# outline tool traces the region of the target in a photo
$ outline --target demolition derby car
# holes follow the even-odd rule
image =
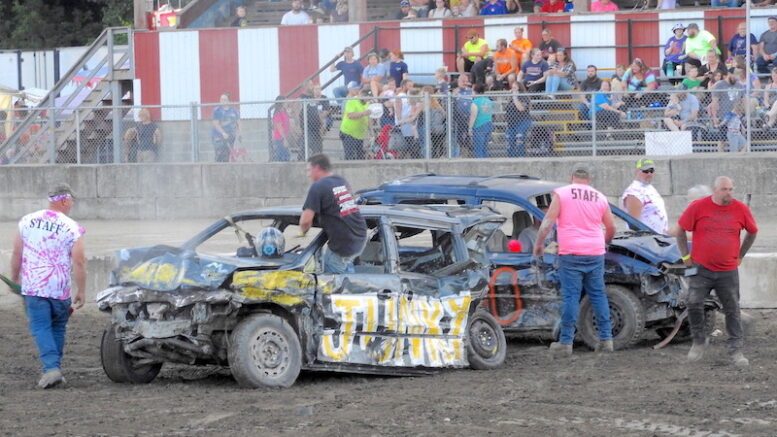
[[[533,260],[530,245],[516,243],[523,230],[537,229],[544,215],[542,210],[550,204],[552,190],[564,184],[542,180],[524,175],[508,175],[491,177],[451,176],[424,174],[393,181],[376,188],[359,191],[359,202],[365,204],[431,204],[486,205],[512,219],[495,232],[488,246],[491,269],[489,296],[481,302],[507,333],[530,333],[556,335],[560,320],[561,297],[554,242],[548,241],[549,248],[539,263]],[[605,256],[605,279],[613,327],[614,347],[620,349],[633,345],[641,339],[646,330],[653,330],[664,340],[659,347],[676,338],[689,338],[685,307],[687,288],[679,252],[674,238],[658,234],[616,206],[611,205],[618,230]],[[577,336],[592,349],[598,342],[592,308],[586,297],[582,299]],[[710,313],[721,307],[713,298],[704,305]],[[715,319],[713,312],[706,317],[709,332],[713,331]]]
[[[299,233],[300,208],[273,208],[234,214],[218,221],[179,247],[162,246],[120,250],[110,286],[96,297],[100,310],[111,314],[111,321],[102,336],[101,359],[105,374],[114,382],[147,383],[155,378],[164,362],[228,365],[237,382],[244,387],[291,386],[302,369],[385,374],[415,374],[445,367],[497,368],[505,360],[506,346],[503,332],[492,315],[478,307],[488,291],[488,262],[484,246],[505,219],[488,208],[393,206],[360,207],[369,228],[367,245],[355,262],[354,273],[332,274],[321,271],[321,256],[328,239],[316,223],[304,238]],[[255,235],[269,227],[279,230],[288,244],[274,257],[265,256],[264,246],[258,250]]]

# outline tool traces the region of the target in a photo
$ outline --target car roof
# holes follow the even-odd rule
[[[465,194],[473,194],[482,189],[500,191],[523,198],[529,198],[548,193],[564,184],[559,182],[542,180],[538,178],[521,174],[512,174],[492,176],[470,176],[422,174],[407,177],[383,184],[375,190],[387,192],[414,192],[419,191],[434,192],[444,187],[444,191],[450,193],[455,192]],[[368,193],[374,189],[359,191],[360,194]]]
[[[472,207],[440,205],[359,205],[360,211],[365,217],[370,218],[385,216],[398,221],[410,223],[416,221],[420,224],[429,223],[451,227],[458,224],[468,227],[476,223],[486,221],[504,221],[503,217],[490,208],[478,206]],[[232,215],[232,219],[237,221],[266,216],[300,216],[302,212],[302,206],[278,206],[240,212]]]

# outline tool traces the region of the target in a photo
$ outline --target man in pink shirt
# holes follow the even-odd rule
[[[614,12],[619,10],[619,6],[610,0],[598,0],[591,3],[591,12]]]
[[[615,234],[614,220],[606,197],[600,192],[590,186],[590,174],[585,168],[577,168],[573,174],[571,184],[554,190],[551,204],[539,230],[533,253],[536,258],[544,254],[544,240],[557,222],[559,273],[563,303],[561,318],[560,340],[551,344],[550,349],[553,354],[571,355],[582,290],[584,288],[595,313],[600,342],[596,349],[601,352],[613,352],[612,331],[608,300],[605,293],[604,274],[604,256],[607,246]]]

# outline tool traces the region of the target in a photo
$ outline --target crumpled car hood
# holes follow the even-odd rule
[[[283,260],[269,260],[258,258],[243,259],[235,257],[223,257],[197,254],[192,251],[174,247],[161,245],[157,246],[131,249],[123,249],[117,252],[116,257],[118,264],[114,272],[114,285],[135,285],[147,290],[162,291],[171,291],[179,289],[218,289],[237,268],[244,267],[277,268],[283,264]]]
[[[609,245],[625,249],[657,265],[663,262],[673,263],[678,262],[681,256],[674,237],[670,237],[656,234],[618,234]]]

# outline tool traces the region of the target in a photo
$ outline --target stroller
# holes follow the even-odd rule
[[[377,160],[392,159],[397,159],[399,156],[399,152],[390,148],[392,133],[394,126],[386,123],[380,130],[376,136],[371,148],[371,152],[372,158]]]

